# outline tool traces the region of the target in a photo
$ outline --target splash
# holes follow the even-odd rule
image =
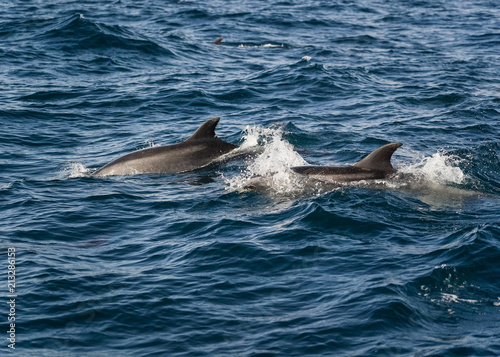
[[[442,185],[453,184],[462,184],[465,182],[466,176],[460,168],[459,165],[464,160],[443,150],[441,150],[429,157],[426,157],[406,166],[399,168],[399,172],[410,174],[427,181]]]
[[[151,148],[160,146],[160,144],[156,144],[154,140],[155,139],[150,138],[145,140],[143,146],[144,149],[149,148]]]
[[[386,181],[386,187],[393,189],[405,191],[435,209],[455,207],[460,207],[469,200],[481,197],[481,193],[465,188],[473,181],[462,170],[459,165],[463,164],[467,160],[440,149],[438,152],[429,157],[418,158],[414,162],[398,168],[400,174],[394,178]]]
[[[64,171],[69,171],[69,178],[75,178],[87,176],[93,171],[81,163],[76,162],[68,165]]]
[[[301,190],[300,178],[289,169],[293,166],[307,165],[307,163],[299,154],[295,152],[293,146],[283,138],[283,128],[275,125],[265,129],[261,126],[247,126],[244,131],[242,149],[246,149],[250,147],[260,146],[264,150],[252,161],[248,162],[248,166],[237,176],[230,178],[223,177],[230,191],[240,191],[250,189],[248,188],[267,191],[275,195],[291,194]]]

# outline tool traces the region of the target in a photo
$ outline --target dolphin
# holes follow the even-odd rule
[[[342,167],[320,166],[303,166],[291,167],[291,170],[299,174],[308,176],[316,179],[340,182],[349,182],[362,180],[383,179],[397,172],[392,166],[390,161],[393,154],[403,143],[396,142],[385,145],[377,149],[360,161],[352,166]]]
[[[92,176],[101,177],[115,175],[156,174],[161,174],[180,173],[190,171],[207,166],[222,156],[239,147],[215,137],[215,128],[221,118],[215,117],[208,120],[203,124],[186,140],[178,144],[159,147],[155,147],[141,150],[130,153],[111,162],[96,171]]]

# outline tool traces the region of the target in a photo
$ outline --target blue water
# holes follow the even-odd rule
[[[500,159],[500,5],[496,0],[258,1],[29,1],[0,3],[0,180],[2,295],[7,302],[7,248],[16,248],[15,352],[3,331],[1,355],[46,356],[406,356],[500,356]],[[180,142],[190,136],[199,125],[214,115],[222,117],[216,132],[222,140],[256,149],[253,156],[186,174],[93,178],[90,173],[108,162],[137,149]],[[288,170],[301,162],[318,165],[353,164],[383,144],[397,141],[405,145],[394,154],[393,166],[419,180],[354,184],[341,187],[318,183],[311,186]],[[8,330],[8,303],[0,309],[0,328]],[[225,37],[220,45],[212,44],[220,35]]]

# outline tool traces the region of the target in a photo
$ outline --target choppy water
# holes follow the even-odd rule
[[[16,350],[10,350],[6,332],[0,350],[27,356],[121,355],[168,356],[492,356],[500,354],[500,234],[499,203],[500,7],[497,1],[241,1],[31,1],[0,4],[0,126],[0,235],[4,275],[1,294],[7,299],[7,248],[16,248]],[[136,149],[181,142],[208,118],[221,116],[217,136],[260,154],[188,174],[93,178],[89,173],[113,159]],[[404,142],[393,158],[394,165],[413,180],[389,180],[343,186],[307,182],[289,171],[291,165],[353,164],[384,143]],[[8,304],[2,304],[0,326],[8,330]],[[212,44],[220,36],[225,36],[220,46]]]

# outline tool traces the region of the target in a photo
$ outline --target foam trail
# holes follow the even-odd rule
[[[295,152],[292,145],[283,138],[283,131],[281,127],[276,127],[264,128],[261,126],[247,126],[243,135],[244,141],[241,147],[244,148],[259,146],[263,147],[262,153],[255,158],[241,174],[231,178],[224,177],[225,182],[229,185],[228,190],[234,191],[245,190],[249,188],[257,188],[271,192],[273,194],[290,194],[302,190],[299,177],[289,169],[293,166],[307,165],[307,163],[299,154]]]

